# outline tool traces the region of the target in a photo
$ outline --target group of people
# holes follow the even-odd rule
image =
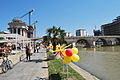
[[[26,59],[29,60],[32,58],[30,57],[31,55],[31,51],[30,46],[26,46]],[[35,52],[39,53],[39,51],[41,48],[45,48],[44,45],[41,44],[40,46],[36,46],[35,51]]]

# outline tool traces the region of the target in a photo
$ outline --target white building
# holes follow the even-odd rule
[[[16,48],[14,49],[16,49],[16,53],[20,53],[18,52],[18,48],[20,48],[22,50],[24,47],[29,46],[30,48],[35,46],[33,46],[34,44],[34,42],[32,40],[33,36],[33,32],[34,30],[32,26],[29,26],[23,22],[22,21],[20,18],[15,18],[10,22],[8,24],[10,27],[7,29],[11,32],[10,33],[6,32],[2,32],[0,33],[0,37],[4,39],[2,40],[0,40],[0,42],[13,43],[14,43],[14,44]]]
[[[66,37],[68,37],[75,36],[69,32],[66,32]]]
[[[76,36],[87,36],[88,34],[85,29],[80,29],[76,30]]]

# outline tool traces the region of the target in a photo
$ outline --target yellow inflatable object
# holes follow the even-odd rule
[[[64,60],[65,65],[66,64],[68,64],[72,61],[68,61]]]
[[[78,54],[78,49],[74,47],[75,48],[72,48],[73,55],[74,54]]]
[[[74,62],[78,62],[80,58],[78,55],[74,54],[71,56],[71,60]]]
[[[64,57],[64,63],[67,64],[71,62],[71,57],[66,57],[68,56]]]

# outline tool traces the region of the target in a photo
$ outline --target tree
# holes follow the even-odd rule
[[[53,50],[56,50],[56,46],[58,43],[61,44],[62,44],[62,43],[64,40],[65,35],[65,31],[60,28],[61,27],[58,28],[54,26],[51,28],[47,29],[47,33],[50,40],[53,46]]]
[[[50,37],[48,36],[43,36],[43,42],[42,43],[46,46],[48,46],[50,43]]]
[[[61,44],[65,42],[65,40],[64,40],[66,35],[65,30],[61,30],[59,27],[60,31],[58,32],[60,32],[59,39],[59,43]]]

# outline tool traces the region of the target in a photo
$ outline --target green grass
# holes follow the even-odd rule
[[[49,79],[50,80],[64,80],[65,79],[66,80],[67,78],[67,73],[65,68],[63,72],[63,61],[60,59],[57,60],[49,60],[48,63]],[[81,75],[74,70],[69,66],[68,67],[68,79],[73,80],[85,80]]]
[[[50,52],[47,52],[47,54],[48,56],[54,53]]]

